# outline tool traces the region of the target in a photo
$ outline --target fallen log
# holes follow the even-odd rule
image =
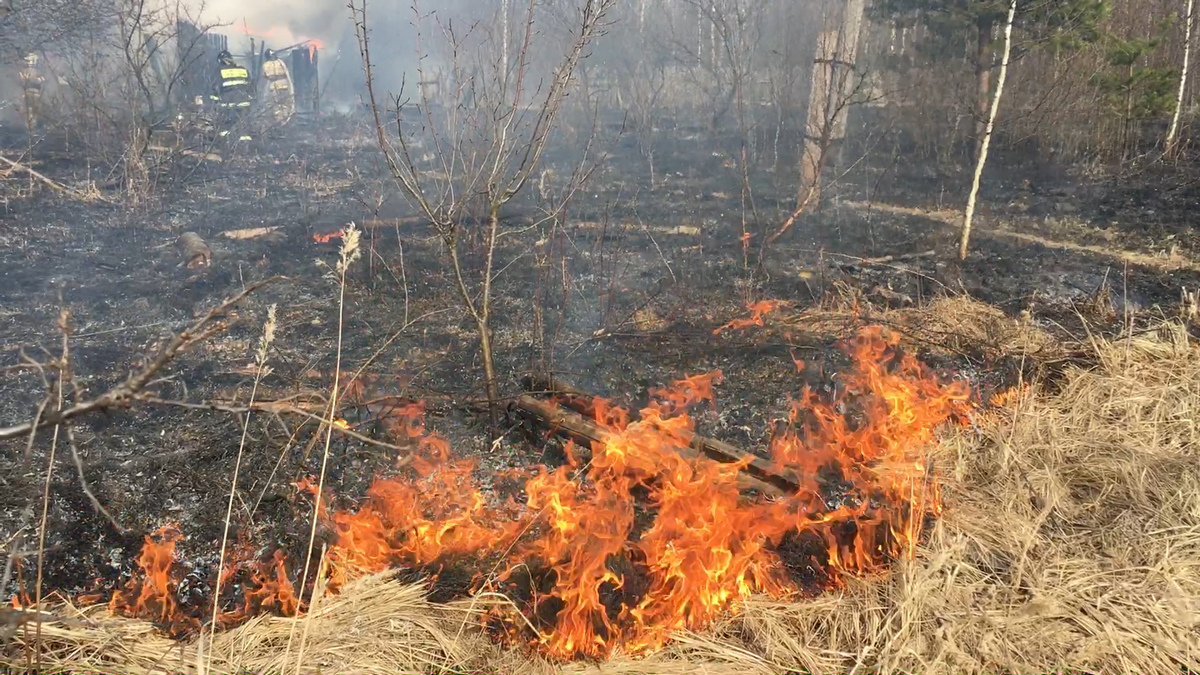
[[[176,244],[183,259],[183,264],[189,269],[196,269],[210,266],[212,259],[212,251],[197,233],[191,232],[185,232],[177,239]]]
[[[748,456],[753,457],[743,470],[746,474],[783,492],[795,492],[799,490],[799,481],[793,477],[782,474],[772,469],[768,461],[725,442],[696,434],[691,439],[690,447],[711,459],[723,463],[732,463],[737,462]],[[533,375],[522,378],[522,384],[527,391],[556,395],[564,406],[583,415],[588,415],[593,413],[595,395],[577,388],[559,379]]]
[[[228,230],[221,232],[221,235],[232,240],[245,240],[258,238],[276,234],[280,230],[280,226],[266,226],[268,227],[245,228]]]
[[[77,194],[77,193],[33,169],[29,166],[0,155],[0,160],[9,166],[11,170],[24,171],[56,191],[67,194]]]
[[[606,443],[612,441],[613,433],[581,415],[576,411],[547,402],[527,394],[519,397],[511,405],[516,410],[535,417],[549,424],[555,433],[579,442],[583,451],[581,455],[586,458],[590,457],[591,442]],[[738,475],[737,483],[740,491],[753,491],[772,496],[780,496],[786,492],[775,484],[761,479],[744,472]],[[701,455],[694,447],[681,447],[677,449],[680,455],[687,459],[695,459]]]

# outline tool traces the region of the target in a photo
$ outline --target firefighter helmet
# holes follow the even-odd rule
[[[233,63],[233,58],[231,53],[227,50],[221,50],[217,56],[218,61],[223,64],[229,64]]]

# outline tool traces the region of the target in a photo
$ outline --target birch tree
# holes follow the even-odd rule
[[[1171,123],[1164,141],[1164,155],[1169,157],[1174,155],[1177,149],[1177,140],[1178,128],[1189,71],[1190,51],[1194,17],[1194,0],[1187,0],[1186,11],[1183,59],[1174,110]]]
[[[1005,82],[1011,55],[1012,35],[1013,24],[1017,9],[1017,0],[1010,0],[1004,32],[1003,53],[994,93],[979,150],[971,188],[965,210],[959,252],[959,258],[965,260],[967,255],[971,230],[982,173],[984,169]]]

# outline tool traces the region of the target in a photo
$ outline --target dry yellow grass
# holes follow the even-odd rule
[[[382,576],[362,580],[317,607],[302,659],[304,673],[379,673],[456,671],[530,673],[777,673],[785,671],[911,673],[1087,672],[1177,675],[1200,664],[1200,353],[1179,327],[1165,327],[1153,336],[1094,344],[1097,367],[1069,369],[1052,392],[1034,390],[971,429],[950,431],[938,451],[946,476],[946,511],[914,562],[899,565],[887,579],[852,580],[843,592],[797,602],[752,601],[704,635],[683,634],[665,650],[646,659],[552,665],[492,645],[476,628],[481,599],[440,606],[425,601],[421,590]],[[58,620],[43,624],[44,671],[131,673],[196,671],[196,649],[163,639],[143,622],[111,618],[102,607],[81,611],[61,606]],[[264,617],[215,637],[211,672],[279,673],[291,619]],[[23,664],[20,639],[8,649],[15,667]]]

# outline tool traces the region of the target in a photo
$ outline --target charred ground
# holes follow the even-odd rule
[[[497,285],[497,359],[507,393],[518,391],[521,375],[546,366],[580,386],[637,409],[649,389],[690,374],[722,370],[716,409],[699,415],[701,432],[758,451],[803,384],[829,389],[844,361],[828,332],[806,329],[804,314],[833,306],[922,304],[940,295],[967,293],[1068,338],[1178,311],[1180,289],[1200,286],[1188,213],[1196,190],[1179,172],[1091,179],[1045,168],[1019,156],[1002,156],[989,167],[979,236],[967,263],[950,262],[949,248],[958,227],[939,207],[956,208],[970,178],[965,170],[932,171],[895,157],[883,162],[859,162],[828,191],[822,210],[807,216],[765,256],[759,283],[746,283],[757,264],[759,234],[743,247],[743,232],[761,233],[785,218],[795,191],[786,172],[749,172],[748,192],[740,169],[695,133],[673,132],[658,184],[651,190],[636,148],[612,125],[608,155],[544,243],[532,233],[504,241]],[[355,116],[302,121],[268,139],[224,153],[223,161],[180,166],[165,176],[155,199],[129,207],[114,190],[104,200],[82,201],[43,191],[9,200],[0,228],[0,331],[4,372],[0,416],[6,426],[30,419],[46,391],[37,372],[20,368],[22,351],[37,358],[59,350],[56,322],[61,305],[70,310],[72,364],[84,396],[121,381],[156,345],[244,286],[274,276],[286,276],[243,301],[230,330],[171,363],[155,388],[162,398],[192,401],[245,400],[253,378],[250,365],[268,304],[278,305],[279,325],[260,399],[329,391],[338,327],[336,288],[317,261],[333,264],[339,244],[312,240],[354,221],[365,225],[364,258],[352,271],[346,294],[343,370],[365,366],[359,402],[384,397],[427,402],[431,429],[449,438],[455,453],[480,457],[482,477],[559,458],[562,451],[514,430],[493,447],[488,442],[473,328],[463,313],[435,236],[393,194],[368,127]],[[131,570],[144,534],[172,521],[185,534],[180,557],[195,566],[215,564],[242,418],[232,414],[137,404],[80,419],[75,429],[87,481],[126,532],[119,533],[90,507],[69,458],[60,456],[51,491],[44,586],[72,594],[112,588]],[[311,504],[292,484],[319,467],[312,431],[277,417],[257,414],[251,422],[241,483],[249,518],[235,519],[239,535],[268,556],[278,547],[297,557],[305,548]],[[0,470],[0,537],[36,523],[49,435],[39,436],[27,458],[23,441],[8,441]],[[393,453],[336,436],[326,488],[338,505],[354,504],[375,476],[393,469]],[[950,377],[966,377],[987,391],[1011,384],[1022,364],[992,362],[984,351],[969,353],[925,345],[927,361]],[[67,184],[105,183],[52,138],[34,150],[39,170]],[[791,319],[758,328],[713,332],[760,297],[792,302]],[[182,267],[173,242],[184,231],[197,232],[214,250],[213,266],[198,272]],[[369,434],[377,409],[351,401],[341,415]],[[265,237],[231,241],[222,231],[259,227],[278,228]],[[506,215],[516,227],[531,221],[532,200]],[[793,574],[805,575],[803,541],[784,545],[795,550]],[[568,173],[572,149],[566,141],[554,169]],[[469,588],[469,580],[446,574],[442,590]],[[795,359],[823,366],[798,376]]]

